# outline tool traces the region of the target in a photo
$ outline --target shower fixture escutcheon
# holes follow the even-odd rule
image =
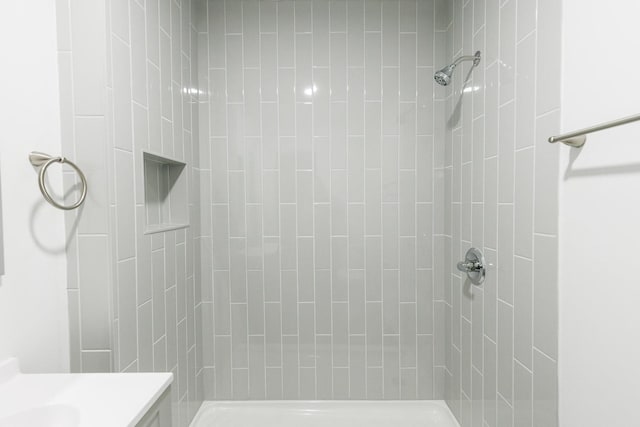
[[[486,274],[486,264],[482,252],[476,248],[470,248],[465,255],[465,260],[457,263],[457,269],[462,272],[466,273],[470,281],[475,285],[480,285],[484,282]]]
[[[434,75],[434,79],[439,85],[446,86],[450,84],[452,75],[455,69],[460,62],[467,61],[473,61],[473,68],[480,64],[481,56],[481,51],[477,51],[473,56],[462,56],[456,59],[452,64],[448,65],[435,73]]]

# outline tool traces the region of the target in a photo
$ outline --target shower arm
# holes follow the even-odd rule
[[[473,55],[462,56],[454,60],[454,61],[451,65],[455,67],[456,66],[461,62],[466,61],[473,61],[473,65],[476,66],[479,64],[481,56],[480,51],[478,51]]]

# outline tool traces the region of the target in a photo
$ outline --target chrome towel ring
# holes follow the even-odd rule
[[[55,207],[64,210],[72,210],[78,208],[85,200],[87,193],[87,182],[84,174],[76,164],[64,157],[53,157],[47,154],[39,152],[31,152],[29,155],[29,159],[32,165],[36,167],[40,167],[38,178],[39,187],[42,194],[46,201]],[[80,197],[74,204],[68,206],[62,205],[55,201],[51,196],[45,185],[45,176],[47,168],[54,163],[58,163],[67,164],[75,170],[81,180],[82,190]]]

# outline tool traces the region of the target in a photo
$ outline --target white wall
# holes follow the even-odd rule
[[[636,265],[640,223],[640,124],[636,123],[591,135],[581,150],[559,147],[564,153],[561,161],[560,332],[560,425],[565,427],[640,425],[640,414],[637,410],[640,373],[640,282]],[[625,0],[602,1],[564,0],[564,34],[562,128],[567,131],[640,112],[637,81],[640,41],[637,19],[640,14],[640,2]]]
[[[5,267],[5,275],[0,278],[0,359],[10,356],[17,356],[26,372],[68,371],[68,337],[66,291],[66,262],[64,250],[64,225],[62,212],[48,205],[39,193],[36,173],[27,161],[28,151],[35,150],[56,154],[60,152],[60,141],[55,19],[55,3],[49,0],[2,2],[0,6],[0,51],[3,57],[0,72],[0,146]],[[51,167],[49,176],[53,185],[60,184],[61,176],[59,168]]]

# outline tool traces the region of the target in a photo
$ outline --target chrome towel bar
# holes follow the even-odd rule
[[[582,147],[586,141],[586,135],[590,133],[596,132],[618,126],[638,121],[640,121],[640,114],[637,115],[631,116],[624,118],[604,123],[577,131],[557,136],[553,136],[548,139],[549,143],[561,142],[572,147]]]
[[[87,193],[87,182],[84,174],[77,165],[64,157],[53,157],[47,154],[38,152],[31,152],[29,155],[29,160],[32,165],[36,167],[40,167],[38,178],[39,187],[42,194],[46,201],[55,207],[64,210],[72,210],[78,208],[85,200]],[[81,180],[82,190],[80,197],[74,204],[67,206],[60,204],[53,199],[46,187],[45,182],[45,176],[47,168],[54,163],[58,163],[67,164],[75,170]]]

